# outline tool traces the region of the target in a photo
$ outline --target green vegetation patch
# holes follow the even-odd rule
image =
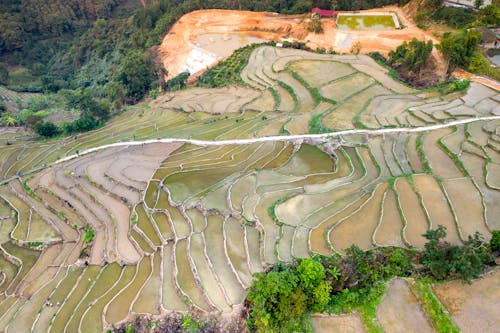
[[[198,80],[198,86],[205,87],[221,87],[231,85],[247,85],[242,79],[240,73],[247,64],[252,51],[258,47],[265,45],[274,45],[274,42],[269,42],[267,43],[254,43],[235,50],[233,54],[225,60],[221,62],[201,75]]]
[[[440,225],[436,230],[430,230],[423,235],[428,241],[423,250],[383,247],[365,251],[355,246],[347,248],[345,256],[335,255],[330,257],[320,256],[295,261],[291,264],[277,263],[269,271],[257,274],[248,294],[246,304],[248,308],[248,326],[252,332],[311,332],[310,314],[316,312],[344,313],[358,311],[369,332],[383,332],[376,318],[376,310],[386,290],[386,282],[395,277],[404,277],[425,278],[429,280],[446,280],[459,279],[468,282],[473,278],[477,278],[489,265],[494,265],[494,249],[498,249],[498,236],[489,243],[483,241],[479,234],[469,238],[462,246],[452,245],[444,241],[446,229]],[[424,309],[431,319],[438,332],[456,332],[456,327],[427,284],[421,281],[417,281],[414,288],[423,303]]]
[[[337,20],[337,25],[338,29],[343,29],[360,30],[371,29],[392,28],[396,28],[396,26],[393,17],[390,15],[340,15]]]

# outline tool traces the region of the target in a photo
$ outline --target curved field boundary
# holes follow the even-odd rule
[[[242,145],[266,142],[283,141],[326,139],[353,134],[380,135],[394,133],[404,133],[423,132],[472,123],[477,121],[500,120],[500,116],[488,116],[469,119],[464,119],[441,124],[432,125],[413,128],[390,128],[374,130],[364,129],[353,129],[327,133],[319,134],[306,134],[292,135],[272,136],[248,139],[239,139],[212,141],[210,140],[186,139],[178,138],[162,138],[139,141],[130,141],[113,143],[87,149],[75,154],[67,156],[47,165],[47,166],[59,164],[87,154],[109,148],[118,147],[143,145],[153,143],[187,143],[200,146]],[[6,179],[4,182],[8,182]]]

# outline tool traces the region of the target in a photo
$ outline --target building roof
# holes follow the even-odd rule
[[[327,10],[321,9],[317,7],[314,7],[311,12],[314,13],[316,13],[322,16],[330,17],[335,16],[335,11],[331,10]]]
[[[500,38],[496,33],[489,29],[485,27],[477,27],[476,29],[482,33],[482,35],[481,42],[484,43],[491,42],[495,41],[500,40]]]

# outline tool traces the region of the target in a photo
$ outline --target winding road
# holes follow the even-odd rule
[[[236,139],[215,141],[177,138],[162,138],[139,141],[133,141],[119,142],[100,146],[87,149],[80,152],[60,159],[52,163],[48,166],[62,163],[84,155],[105,149],[116,147],[135,146],[156,143],[187,143],[200,146],[244,145],[258,143],[280,141],[313,140],[326,140],[345,135],[357,134],[378,135],[397,133],[407,133],[422,132],[446,128],[471,123],[478,121],[500,120],[500,116],[486,116],[453,121],[447,123],[411,128],[405,127],[376,129],[372,130],[368,129],[354,129],[318,134],[305,134],[293,135],[271,136],[247,139]]]

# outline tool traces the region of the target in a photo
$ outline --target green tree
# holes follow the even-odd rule
[[[458,66],[467,66],[474,55],[481,39],[481,33],[473,28],[468,30],[464,30],[454,33],[445,33],[440,44],[435,45],[441,52],[447,62],[447,73],[451,72]]]
[[[261,273],[257,275],[247,297],[247,299],[251,305],[248,323],[257,332],[285,332],[302,331],[306,321],[305,314],[307,311],[306,300],[306,296],[299,285],[299,277],[290,269],[285,269],[280,271],[274,270],[267,273]]]
[[[478,232],[473,236],[469,236],[462,247],[451,244],[443,240],[446,236],[446,228],[440,224],[436,230],[428,230],[423,236],[429,241],[425,244],[422,256],[422,264],[429,274],[434,278],[438,280],[443,280],[449,278],[459,278],[465,281],[469,281],[473,278],[477,278],[486,265],[493,263],[493,258],[491,251]]]
[[[330,300],[331,284],[325,280],[326,276],[323,265],[319,262],[311,258],[309,258],[301,261],[301,262],[297,267],[298,274],[300,281],[300,285],[306,294],[308,309],[317,312],[322,312]]]
[[[114,79],[123,86],[125,91],[125,96],[135,101],[139,101],[150,90],[155,77],[154,65],[150,56],[144,52],[140,51],[132,51],[122,59]]]
[[[433,44],[432,39],[426,42],[417,40],[418,39],[414,38],[409,42],[403,42],[396,50],[389,53],[389,60],[392,65],[402,66],[408,70],[419,73],[427,61],[431,53],[433,48]]]
[[[51,122],[46,121],[46,122],[39,124],[36,128],[37,133],[41,136],[46,137],[52,137],[57,135],[61,133],[61,132],[60,128],[53,123]]]

